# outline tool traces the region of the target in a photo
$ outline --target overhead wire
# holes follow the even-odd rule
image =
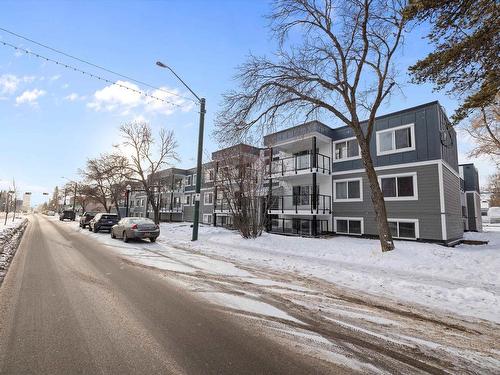
[[[181,95],[152,85],[147,83],[109,69],[99,65],[78,57],[36,41],[32,39],[11,31],[4,28],[0,27],[0,31],[2,31],[37,45],[47,49],[54,52],[78,61],[99,69],[144,86],[157,90],[191,101],[195,102],[192,98],[186,97]]]
[[[63,67],[70,70],[81,73],[92,78],[103,81],[112,85],[115,85],[122,88],[136,93],[142,96],[146,97],[181,108],[183,105],[173,102],[145,92],[137,89],[132,88],[120,83],[116,82],[93,73],[88,72],[81,69],[72,65],[64,63],[59,61],[42,55],[4,41],[0,41],[0,44],[7,46],[38,58],[55,64]]]

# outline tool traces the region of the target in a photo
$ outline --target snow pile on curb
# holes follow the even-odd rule
[[[0,283],[2,282],[6,274],[11,261],[16,251],[25,229],[29,221],[25,218],[16,218],[16,220],[7,224],[7,226],[0,226]]]
[[[465,245],[449,248],[437,244],[408,241],[396,241],[396,250],[382,254],[377,240],[341,236],[325,239],[318,239],[280,236],[265,233],[257,240],[244,240],[236,232],[202,225],[198,242],[190,242],[191,229],[188,223],[163,223],[161,227],[162,233],[158,241],[162,243],[221,257],[245,265],[295,273],[302,276],[317,278],[356,290],[477,318],[500,322],[500,230],[475,234],[466,234],[466,238],[488,240],[489,244],[479,246]]]

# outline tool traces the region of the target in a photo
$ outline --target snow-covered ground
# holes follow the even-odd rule
[[[17,227],[23,222],[26,217],[25,215],[17,214],[13,222],[12,219],[12,213],[10,213],[7,219],[7,223],[5,223],[5,213],[1,212],[3,213],[0,213],[0,233],[1,233],[9,229]]]
[[[161,224],[161,235],[156,244],[145,241],[122,242],[105,233],[96,234],[79,228],[77,222],[57,222],[100,242],[130,261],[161,270],[169,280],[207,300],[247,319],[257,319],[274,338],[290,342],[313,355],[368,373],[376,372],[365,359],[380,355],[371,346],[407,353],[409,359],[416,353],[438,358],[443,365],[485,373],[495,373],[500,366],[499,304],[500,228],[493,227],[484,233],[467,234],[467,238],[491,241],[487,245],[465,245],[449,248],[434,244],[405,241],[396,241],[396,250],[382,254],[377,240],[343,237],[312,239],[265,234],[256,240],[244,240],[235,232],[208,226],[200,226],[199,241],[192,243],[190,223]],[[346,347],[339,345],[338,337],[350,344]],[[358,347],[359,339],[368,344]]]
[[[490,241],[487,245],[461,245],[451,248],[436,244],[407,241],[396,241],[396,251],[381,253],[378,240],[338,236],[327,239],[316,239],[280,236],[266,233],[256,240],[245,240],[236,233],[225,229],[205,226],[200,227],[199,242],[190,242],[191,230],[189,224],[162,224],[160,242],[166,244],[195,250],[205,254],[217,255],[244,264],[283,271],[290,271],[302,276],[323,279],[330,282],[357,290],[468,316],[500,322],[500,227],[488,227],[485,233],[466,233],[466,239],[478,239]]]

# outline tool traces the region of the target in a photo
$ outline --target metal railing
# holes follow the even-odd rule
[[[314,163],[314,154],[301,155],[296,155],[271,161],[271,175],[277,175],[275,174],[283,175],[306,170],[331,174],[331,160],[328,156],[318,153],[316,154],[316,163]]]
[[[219,212],[230,211],[230,207],[231,207],[227,199],[217,199],[215,202],[214,208],[214,212]]]
[[[270,231],[273,233],[282,234],[299,235],[310,236],[326,234],[330,232],[329,224],[328,220],[316,220],[315,223],[311,219],[289,218],[272,218],[270,222]]]
[[[171,204],[167,203],[160,208],[160,212],[164,213],[175,212],[183,212],[183,205],[180,203],[175,203]]]
[[[301,194],[299,195],[281,195],[271,196],[270,205],[270,210],[276,211],[280,211],[283,213],[286,211],[294,211],[296,214],[300,211],[309,211],[315,214],[331,214],[331,196],[320,194],[316,194],[316,201],[315,203],[313,194]]]

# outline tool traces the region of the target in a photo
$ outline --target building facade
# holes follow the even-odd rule
[[[373,162],[385,200],[390,227],[394,238],[437,241],[452,244],[462,238],[464,230],[481,231],[478,171],[470,164],[459,166],[456,135],[439,103],[432,102],[376,118],[370,144]],[[370,188],[355,136],[348,126],[332,128],[318,121],[313,121],[264,136],[264,148],[236,144],[237,151],[245,153],[266,164],[266,187],[262,192],[268,203],[268,231],[291,235],[317,236],[332,233],[360,236],[377,236],[378,232],[371,197]],[[184,170],[172,168],[161,172],[158,194],[164,208],[161,219],[167,221],[193,221],[196,175],[196,168]],[[230,148],[214,152],[210,163],[204,163],[200,201],[200,223],[231,226],[231,214],[218,177],[218,169]],[[132,200],[141,205],[129,208],[132,215],[147,216],[146,204],[138,191]]]

